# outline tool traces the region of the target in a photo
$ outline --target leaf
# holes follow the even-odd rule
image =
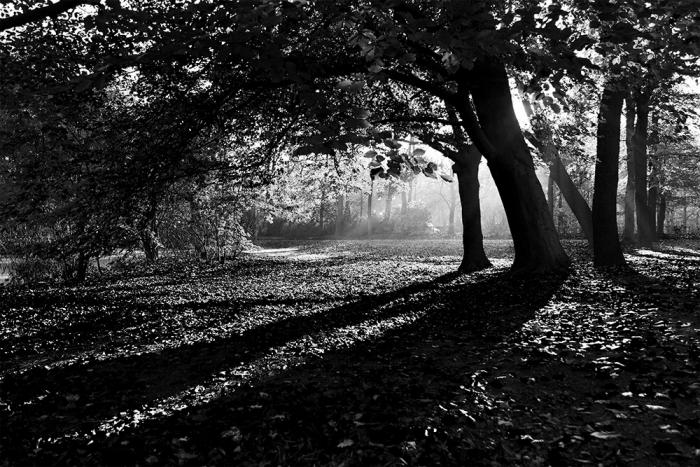
[[[384,139],[383,142],[386,146],[392,149],[399,149],[401,148],[401,144],[398,142],[392,139],[386,138],[388,139]]]
[[[420,157],[424,155],[425,155],[426,151],[424,149],[420,148],[416,148],[415,150],[414,148],[413,155],[415,157]]]
[[[363,156],[363,157],[370,158],[375,158],[373,157],[377,156],[377,152],[374,150],[370,150],[366,152],[365,152]]]
[[[613,432],[600,431],[596,431],[589,434],[592,435],[590,436],[598,439],[607,440],[618,438],[621,436],[619,433]]]
[[[354,441],[351,439],[345,439],[338,444],[337,447],[341,448],[345,448],[350,447],[354,445]]]
[[[445,174],[440,174],[440,177],[445,181],[451,183],[453,182],[453,177]]]
[[[377,167],[370,170],[370,178],[373,179],[377,177],[378,176],[382,177],[381,176],[384,172],[384,171],[383,167]]]

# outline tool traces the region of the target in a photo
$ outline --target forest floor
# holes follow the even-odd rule
[[[79,287],[0,290],[0,465],[213,465],[698,465],[700,456],[700,244],[667,243],[654,250],[629,250],[630,271],[594,271],[583,243],[566,243],[576,265],[568,276],[515,279],[506,273],[513,254],[509,241],[486,242],[494,268],[470,275],[455,275],[461,248],[458,241],[429,241],[320,241],[258,251],[229,266],[210,268],[165,264],[107,276]]]

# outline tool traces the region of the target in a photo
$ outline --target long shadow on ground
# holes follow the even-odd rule
[[[18,413],[0,430],[29,441],[8,453],[12,459],[27,459],[38,436],[53,436],[77,427],[66,420],[98,419],[172,393],[231,365],[253,360],[256,355],[306,334],[406,315],[415,318],[375,339],[313,357],[304,364],[257,379],[208,403],[162,418],[155,418],[111,437],[99,432],[88,446],[83,440],[41,445],[41,449],[31,454],[33,462],[75,464],[87,461],[96,464],[177,463],[182,464],[325,464],[348,460],[361,464],[398,463],[402,460],[423,463],[480,463],[497,455],[494,441],[474,428],[473,442],[449,447],[441,436],[448,422],[468,430],[494,409],[487,393],[472,385],[474,376],[483,370],[495,345],[530,320],[560,286],[562,279],[515,281],[497,270],[469,282],[452,274],[377,297],[369,297],[316,316],[290,318],[223,341],[185,346],[155,355],[151,354],[29,374],[27,380],[5,382],[0,390],[4,400],[11,400]],[[48,389],[63,387],[71,380],[82,381],[83,387],[75,387],[81,405],[65,410],[66,421],[50,425],[40,415],[56,408],[56,400],[49,397],[24,408],[21,403]],[[435,411],[451,410],[449,417],[440,416],[439,426],[432,426]],[[110,394],[120,394],[121,400],[100,401]],[[95,423],[78,426],[85,431],[95,427]]]
[[[15,444],[18,456],[38,438],[55,437],[75,431],[87,431],[96,428],[100,421],[126,410],[137,409],[151,401],[168,397],[203,382],[216,373],[251,361],[273,348],[302,337],[360,323],[366,320],[382,320],[429,307],[436,308],[435,299],[445,285],[454,279],[455,275],[446,275],[429,282],[416,284],[379,296],[370,296],[322,313],[289,317],[236,334],[210,342],[197,342],[163,350],[124,357],[110,355],[108,359],[51,368],[35,368],[25,373],[7,376],[0,384],[0,398],[10,409],[7,417],[2,417],[0,432],[13,438],[26,440],[27,445],[21,446]],[[501,282],[500,277],[478,286],[472,285],[448,295],[442,300],[476,300],[475,290]],[[468,313],[471,320],[488,315],[477,313],[475,309]]]

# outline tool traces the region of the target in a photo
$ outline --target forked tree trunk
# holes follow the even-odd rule
[[[513,272],[544,272],[567,269],[569,265],[569,259],[563,249],[553,223],[544,193],[536,175],[533,161],[514,112],[508,79],[504,66],[500,62],[480,60],[474,66],[470,88],[480,128],[467,124],[466,129],[488,161],[489,167],[503,203],[514,244],[515,256],[512,268]],[[457,107],[465,120],[473,120],[469,103],[463,102]]]
[[[480,209],[478,170],[481,156],[475,147],[471,147],[457,155],[453,169],[457,176],[459,197],[460,198],[463,230],[463,259],[458,271],[466,273],[489,268],[491,264],[484,251]]]
[[[615,83],[608,83],[605,88],[601,99],[597,132],[597,154],[595,172],[593,204],[594,252],[594,265],[599,266],[614,266],[626,264],[618,237],[616,207],[619,155],[620,122],[623,97],[623,93],[616,88]]]
[[[635,108],[634,101],[629,97],[625,99],[625,111],[626,131],[625,135],[626,147],[627,183],[626,181],[625,197],[624,224],[623,237],[625,241],[630,242],[634,241],[635,225],[635,170],[633,137],[635,124]]]

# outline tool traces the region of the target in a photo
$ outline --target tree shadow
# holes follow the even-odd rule
[[[162,327],[166,321],[183,317],[194,312],[215,318],[212,314],[218,312],[226,315],[222,319],[230,320],[239,316],[245,311],[252,311],[257,307],[305,307],[322,305],[341,300],[330,298],[275,298],[263,297],[257,299],[239,300],[227,299],[202,302],[196,301],[171,304],[149,303],[138,303],[131,299],[95,301],[91,305],[80,304],[85,307],[100,307],[97,312],[86,315],[82,315],[70,320],[64,320],[28,335],[21,334],[3,339],[0,343],[0,373],[36,360],[49,358],[56,353],[56,343],[61,342],[61,359],[100,346],[122,332],[138,327],[149,326]],[[132,334],[129,344],[133,346],[152,340],[152,336],[147,333],[143,336]],[[22,346],[28,349],[18,351]]]
[[[353,461],[362,464],[399,463],[399,457],[408,458],[418,439],[424,439],[431,413],[441,404],[461,398],[473,375],[483,369],[495,345],[530,320],[560,286],[565,277],[514,280],[504,271],[492,271],[468,282],[453,273],[375,297],[368,297],[317,316],[292,318],[231,338],[209,344],[196,344],[136,358],[121,359],[32,375],[30,383],[50,389],[53,384],[89,379],[79,393],[97,406],[96,394],[118,393],[126,398],[75,416],[104,417],[192,385],[227,366],[252,359],[272,347],[309,333],[357,324],[367,319],[379,320],[423,312],[416,320],[386,331],[381,337],[329,352],[302,365],[264,377],[201,406],[148,422],[113,437],[98,437],[89,447],[72,440],[38,453],[40,462],[57,460],[53,456],[62,451],[61,463],[71,464],[86,453],[93,463],[137,464],[153,453],[151,443],[157,441],[156,457],[160,463],[203,463],[246,464],[269,462],[282,464],[337,463],[343,454],[343,442],[363,443],[364,448]],[[7,429],[22,430],[26,440],[66,431],[65,425],[37,432],[33,429],[40,414],[55,409],[52,401],[33,408],[21,408],[23,420],[8,424]],[[437,438],[433,444],[416,463],[477,462],[487,454],[483,447],[452,451],[446,458]],[[464,401],[464,409],[475,413],[486,410],[486,403]],[[20,386],[3,385],[3,400],[19,394]],[[157,390],[139,387],[138,378],[160,383]],[[12,455],[19,456],[23,446]]]
[[[7,427],[0,427],[0,432],[25,431],[27,439],[61,435],[76,429],[95,428],[97,422],[125,410],[136,409],[153,400],[168,397],[203,382],[218,372],[250,362],[270,349],[311,334],[329,331],[339,327],[354,325],[368,319],[385,319],[405,312],[404,306],[385,306],[398,299],[437,289],[454,278],[454,273],[426,282],[414,284],[385,294],[368,296],[324,312],[306,315],[286,316],[277,320],[261,324],[248,330],[232,330],[226,337],[207,342],[206,336],[192,336],[192,342],[185,342],[176,347],[146,350],[129,356],[110,354],[110,347],[106,345],[104,358],[86,362],[78,360],[61,367],[47,368],[34,368],[24,373],[7,375],[0,383],[0,399],[9,406],[12,414]],[[54,414],[51,420],[45,420],[48,413]]]

